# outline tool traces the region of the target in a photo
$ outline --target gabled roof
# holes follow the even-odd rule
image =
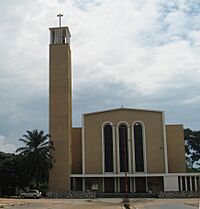
[[[157,110],[152,110],[142,109],[128,108],[120,107],[122,108],[117,108],[105,110],[93,112],[87,113],[83,113],[83,115],[86,115],[95,114],[108,112],[121,110],[125,110],[126,111],[127,110],[138,111],[153,112],[159,113],[163,113],[165,111]]]

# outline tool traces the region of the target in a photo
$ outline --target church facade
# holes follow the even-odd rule
[[[183,125],[165,125],[165,119],[164,112],[160,111],[129,108],[121,108],[90,113],[86,113],[82,115],[82,127],[76,128],[72,127],[71,63],[70,34],[69,27],[61,27],[50,28],[49,63],[50,72],[49,103],[49,129],[51,137],[55,147],[53,154],[55,161],[53,168],[50,172],[49,186],[49,190],[54,192],[83,191],[92,191],[112,193],[128,192],[133,193],[157,192],[166,191],[199,191],[200,187],[200,179],[198,174],[186,174]]]

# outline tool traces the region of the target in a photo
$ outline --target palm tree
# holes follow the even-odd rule
[[[48,134],[44,135],[44,133],[45,132],[36,130],[30,131],[26,130],[27,134],[23,134],[23,138],[18,139],[26,145],[17,149],[16,152],[19,152],[20,154],[23,158],[23,166],[25,171],[27,175],[31,177],[34,183],[36,183],[37,187],[39,186],[39,183],[43,183],[48,181],[49,171],[53,166],[53,158],[51,155],[50,150],[54,150],[53,143],[50,139],[50,135]]]

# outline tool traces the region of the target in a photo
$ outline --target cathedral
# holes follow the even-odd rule
[[[72,128],[72,105],[71,58],[70,39],[71,35],[68,27],[61,27],[61,23],[58,27],[50,28],[49,61],[49,131],[56,150],[52,153],[55,159],[54,167],[50,170],[49,183],[49,191],[56,192],[83,191],[94,191],[104,193],[120,193],[126,190],[130,193],[140,193],[170,191],[200,191],[200,175],[196,174],[186,173],[184,144],[183,125],[177,124],[165,125],[165,116],[163,111],[128,108],[120,108],[87,113],[82,113],[82,127],[76,128]]]

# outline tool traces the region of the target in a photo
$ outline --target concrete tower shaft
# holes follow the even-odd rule
[[[72,108],[71,69],[70,33],[68,27],[58,27],[56,28],[50,28],[50,34],[49,57],[49,72],[50,76],[49,81],[49,128],[51,138],[54,144],[55,150],[53,154],[55,161],[53,168],[50,172],[49,183],[49,191],[65,192],[70,190],[71,159],[71,145],[72,123]]]

